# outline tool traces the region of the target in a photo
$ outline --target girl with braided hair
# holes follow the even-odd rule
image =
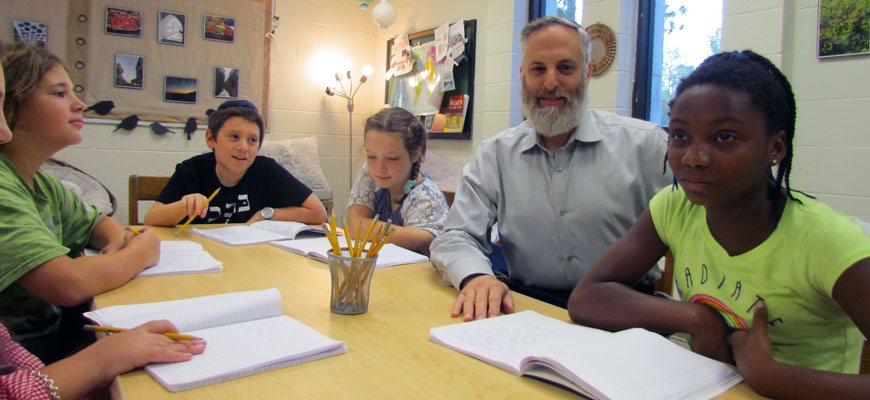
[[[383,221],[391,220],[395,230],[390,242],[428,256],[430,242],[442,231],[448,208],[444,194],[431,177],[421,172],[420,167],[426,153],[427,131],[414,114],[400,108],[386,108],[366,119],[364,138],[367,162],[361,167],[351,191],[348,207],[349,234],[354,235],[359,227],[367,230],[376,214]]]
[[[680,83],[671,106],[667,161],[675,177],[674,188],[665,188],[652,199],[648,208],[628,233],[611,247],[576,286],[569,301],[569,312],[573,321],[610,330],[640,327],[659,332],[682,332],[690,334],[694,352],[735,364],[751,388],[762,395],[775,398],[870,398],[870,375],[857,375],[862,344],[870,331],[870,239],[853,220],[806,195],[790,189],[789,181],[796,114],[794,95],[787,79],[770,61],[750,50],[712,55]],[[674,276],[681,302],[644,295],[629,287],[669,250],[674,254]]]

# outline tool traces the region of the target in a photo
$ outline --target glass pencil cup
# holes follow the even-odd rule
[[[327,251],[331,280],[330,310],[334,313],[350,315],[367,313],[369,299],[371,280],[378,255],[371,257],[350,257],[347,249],[342,247],[342,255],[335,255],[332,250]]]

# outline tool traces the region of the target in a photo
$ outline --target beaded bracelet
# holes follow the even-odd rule
[[[55,400],[60,400],[59,390],[52,379],[42,372],[38,370],[30,370],[34,375],[40,379],[48,392],[50,399]]]

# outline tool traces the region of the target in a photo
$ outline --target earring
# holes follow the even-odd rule
[[[771,161],[772,165],[776,165],[778,161],[775,159]]]

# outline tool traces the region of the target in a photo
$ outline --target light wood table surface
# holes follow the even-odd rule
[[[122,375],[112,384],[113,397],[129,399],[231,399],[289,398],[312,399],[350,398],[359,399],[428,398],[460,399],[483,398],[579,398],[573,392],[530,378],[523,378],[429,341],[429,329],[461,321],[448,316],[457,293],[454,288],[442,286],[441,275],[428,262],[377,269],[373,276],[368,313],[352,316],[334,314],[329,311],[330,279],[328,265],[266,244],[237,247],[226,246],[192,234],[189,228],[176,238],[171,228],[157,228],[160,238],[197,241],[224,265],[224,272],[138,278],[115,290],[95,297],[94,307],[173,300],[238,291],[278,288],[282,294],[283,312],[329,337],[347,342],[347,353],[316,361],[177,393],[168,392],[142,369]],[[565,321],[570,321],[565,310],[514,292],[517,311],[530,310]],[[759,398],[744,383],[721,395],[721,399]]]

